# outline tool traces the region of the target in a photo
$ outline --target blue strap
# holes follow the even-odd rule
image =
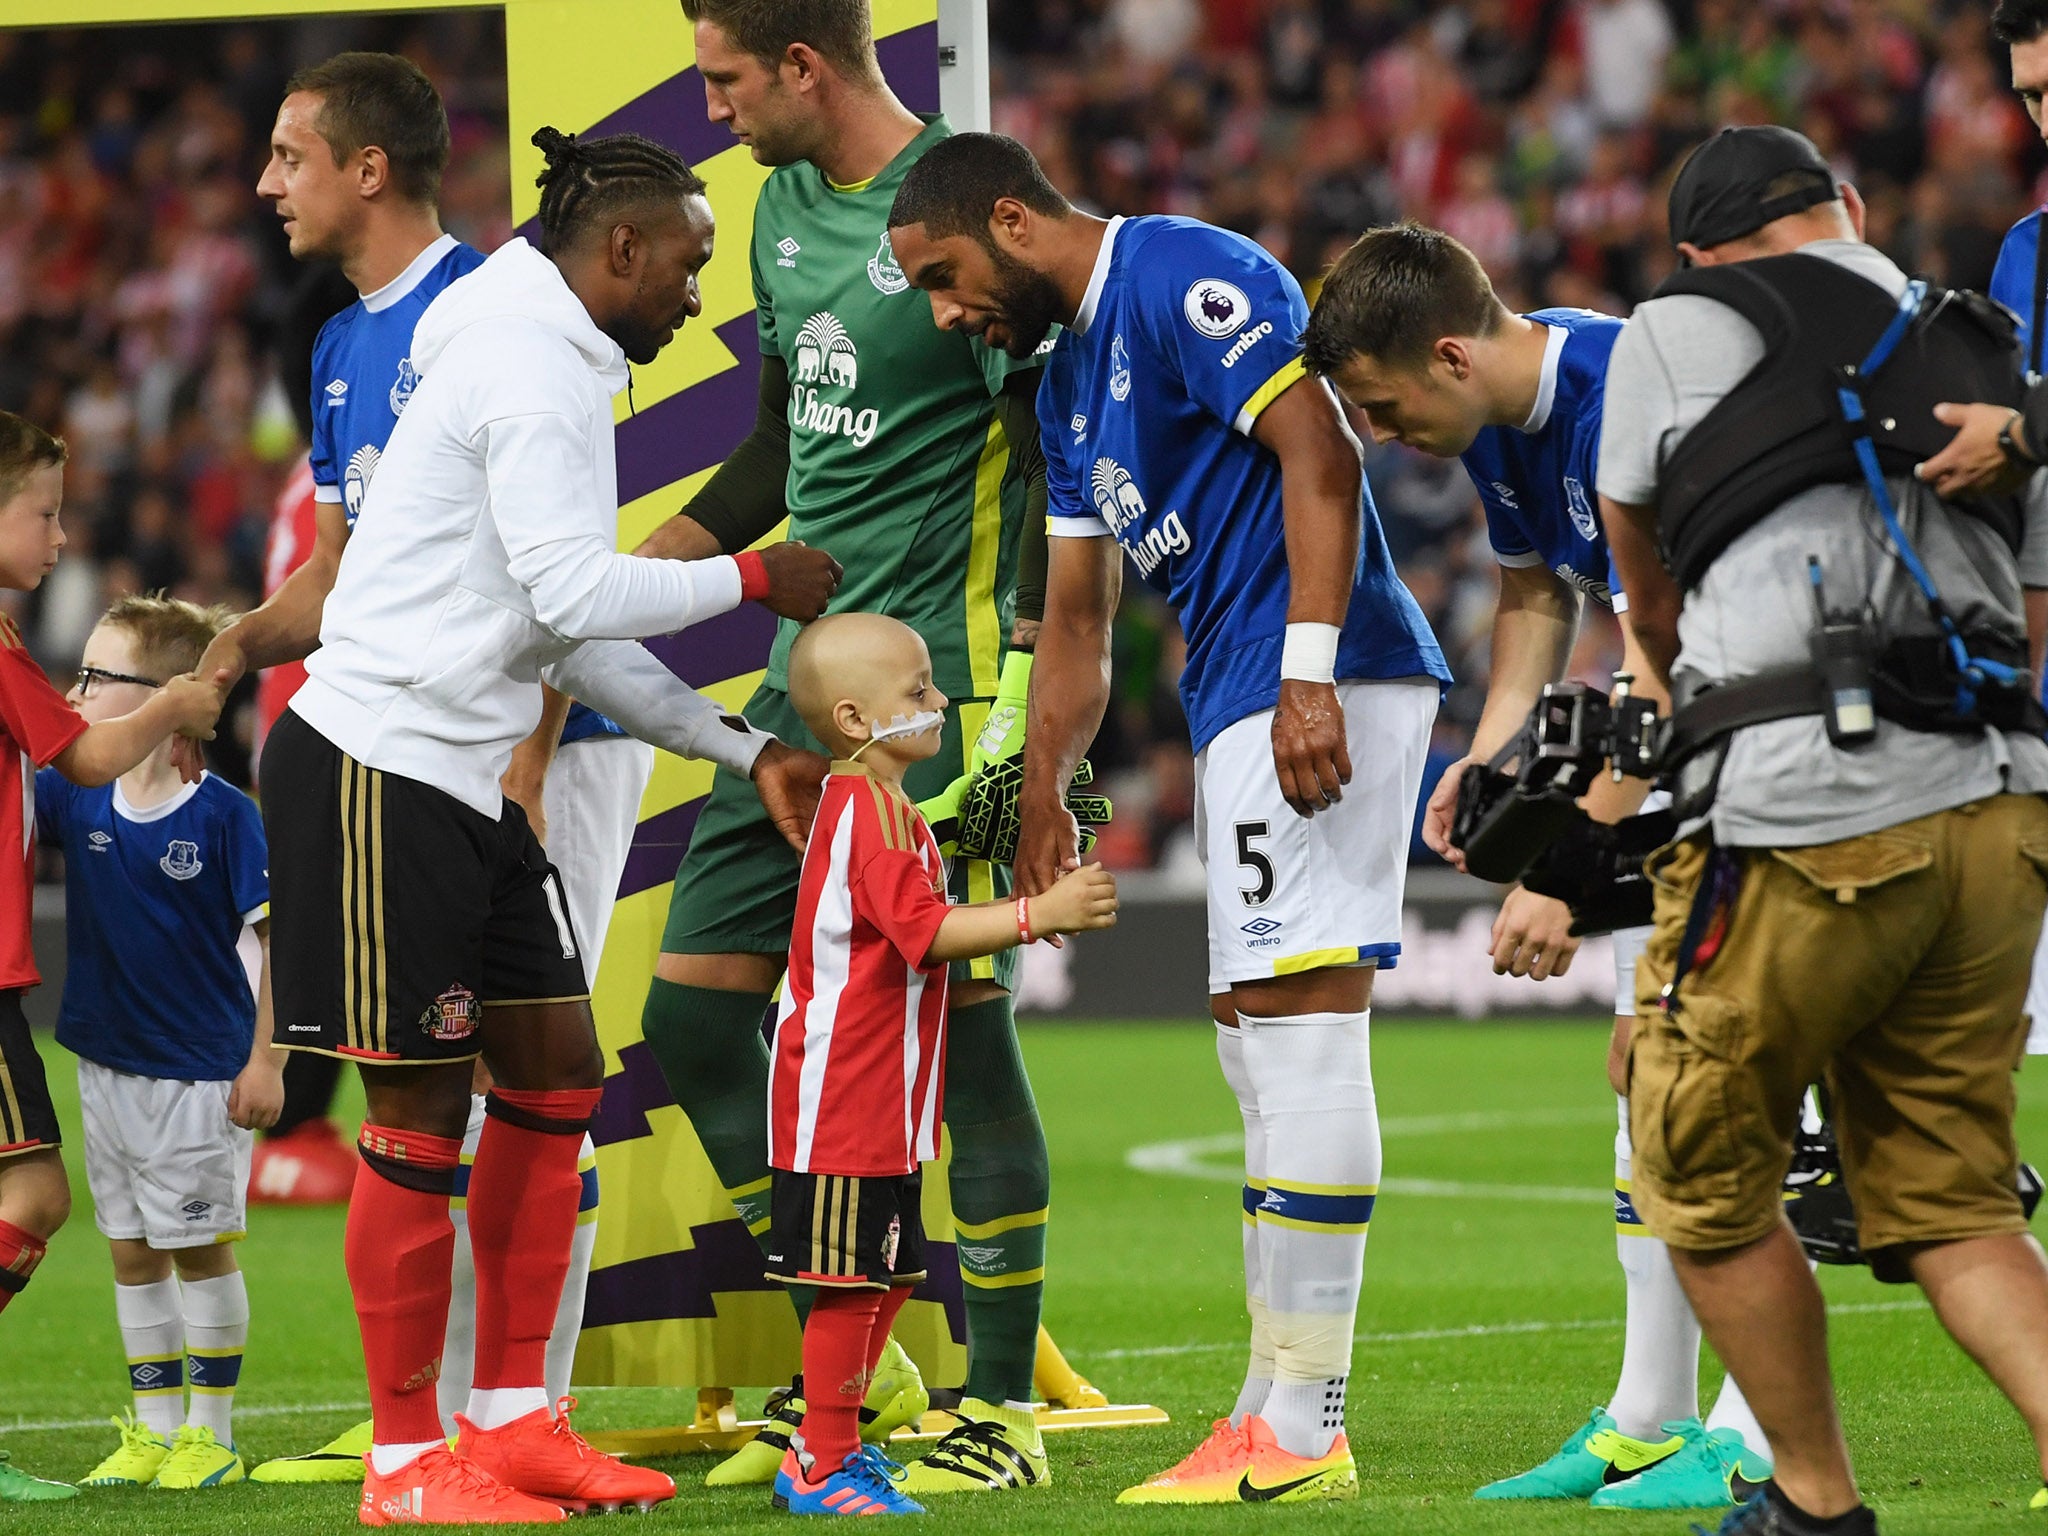
[[[1838,400],[1853,433],[1852,444],[1872,497],[1899,558],[1928,603],[1960,675],[1957,694],[1957,711],[1965,717],[1975,712],[1978,689],[1987,681],[2012,686],[2022,677],[2018,670],[1997,661],[1971,655],[1952,617],[1900,521],[1869,435],[1859,386],[1886,362],[1924,302],[1927,285],[1922,279],[1910,282],[1890,323],[1852,377],[1852,383],[1838,388]]]

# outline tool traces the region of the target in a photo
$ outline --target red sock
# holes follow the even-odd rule
[[[871,1359],[868,1345],[886,1294],[871,1289],[844,1289],[820,1286],[804,1328],[802,1352],[806,1410],[801,1431],[805,1448],[814,1458],[813,1481],[835,1472],[858,1447],[858,1413],[865,1396]]]
[[[25,1230],[0,1220],[0,1312],[24,1288],[46,1251],[46,1242]]]
[[[460,1150],[460,1140],[364,1124],[358,1145],[362,1155],[349,1205],[345,1241],[345,1261],[361,1331],[377,1443],[391,1445],[437,1441],[443,1437],[435,1390],[451,1296],[454,1233],[449,1207]]]
[[[487,1116],[468,1185],[467,1214],[476,1274],[477,1312],[473,1386],[482,1389],[545,1386],[545,1351],[568,1268],[583,1183],[577,1169],[582,1141],[601,1096],[601,1088],[530,1091],[493,1088],[487,1099]]]
[[[897,1317],[915,1287],[906,1285],[894,1286],[881,1296],[879,1309],[871,1331],[866,1360],[868,1376],[872,1379]]]

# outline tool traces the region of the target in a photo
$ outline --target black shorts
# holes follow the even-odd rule
[[[836,1287],[884,1289],[921,1282],[926,1276],[925,1237],[921,1211],[922,1171],[899,1176],[864,1177],[797,1173],[774,1169],[767,1277],[774,1281]]]
[[[60,1145],[60,1133],[43,1066],[21,1006],[22,989],[0,990],[0,1159]]]
[[[559,879],[518,806],[508,799],[495,822],[432,785],[358,764],[288,708],[265,742],[262,808],[269,847],[272,901],[271,955],[276,1045],[378,1063],[425,1063],[471,1059],[481,1051],[482,1009],[492,1005],[585,1001],[590,993]]]

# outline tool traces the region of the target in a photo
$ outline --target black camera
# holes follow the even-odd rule
[[[1517,881],[1574,824],[1586,818],[1576,803],[1604,767],[1621,776],[1652,778],[1666,723],[1653,700],[1630,695],[1624,674],[1613,699],[1581,682],[1548,684],[1522,730],[1487,764],[1470,766],[1462,777],[1449,841],[1464,853],[1468,872],[1497,884]]]

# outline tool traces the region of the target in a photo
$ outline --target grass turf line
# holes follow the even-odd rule
[[[1348,1417],[1363,1484],[1357,1504],[1245,1511],[1116,1509],[1115,1492],[1181,1456],[1235,1396],[1243,1332],[1237,1190],[1223,1179],[1136,1172],[1125,1161],[1132,1147],[1229,1134],[1237,1116],[1215,1066],[1209,1025],[1029,1025],[1024,1039],[1054,1158],[1048,1321],[1075,1363],[1116,1397],[1158,1402],[1176,1416],[1168,1428],[1054,1437],[1054,1486],[1025,1494],[936,1500],[935,1515],[963,1532],[1176,1532],[1243,1528],[1409,1533],[1681,1533],[1692,1517],[1471,1502],[1471,1488],[1539,1461],[1611,1390],[1620,1358],[1622,1294],[1611,1223],[1594,1203],[1387,1194],[1375,1212]],[[1375,1033],[1376,1076],[1389,1125],[1387,1177],[1432,1183],[1601,1190],[1611,1174],[1611,1097],[1603,1085],[1604,1026],[1385,1023]],[[1863,1272],[1824,1271],[1844,1413],[1862,1481],[1890,1536],[2036,1530],[2024,1506],[2036,1482],[2031,1449],[2017,1418],[1905,1290],[1878,1286]],[[71,1149],[78,1208],[29,1290],[0,1321],[0,1444],[38,1475],[77,1478],[113,1444],[111,1428],[11,1429],[10,1424],[91,1421],[127,1404],[104,1242],[92,1228],[78,1158],[72,1064],[42,1039]],[[302,1412],[293,1406],[362,1400],[359,1354],[340,1259],[341,1212],[256,1208],[243,1254],[254,1309],[238,1436],[250,1460],[307,1449],[360,1416],[354,1409]],[[94,1490],[64,1505],[0,1506],[0,1529],[48,1533],[316,1533],[352,1529],[354,1490],[245,1487],[189,1494]],[[700,1486],[709,1457],[666,1462],[682,1492],[649,1521],[675,1531],[788,1530],[761,1490],[715,1493]],[[579,1423],[591,1428],[678,1421],[690,1412],[689,1390],[583,1389]],[[2048,1103],[2022,1075],[2022,1146],[2048,1153]],[[1719,1380],[1710,1360],[1703,1364],[1703,1403]],[[1199,1164],[1227,1170],[1227,1153]]]

